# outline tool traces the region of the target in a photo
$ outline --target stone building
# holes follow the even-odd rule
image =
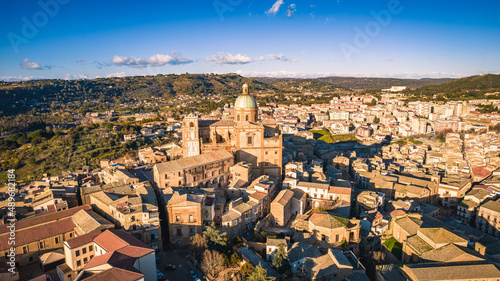
[[[202,212],[202,208],[205,204],[206,198],[206,194],[181,193],[176,191],[168,202],[166,207],[169,225],[169,238],[172,243],[178,246],[189,245],[189,238],[196,233],[201,233],[203,228]]]
[[[158,206],[144,202],[141,196],[129,194],[120,194],[100,191],[90,194],[90,202],[93,209],[107,219],[113,222],[117,227],[125,230],[135,237],[147,244],[155,250],[162,250],[161,230],[159,217]]]
[[[153,167],[154,177],[155,182],[160,189],[171,187],[223,187],[227,186],[230,173],[230,167],[233,166],[233,155],[225,150],[219,150],[203,154],[184,158],[168,162],[157,164]]]
[[[259,120],[257,102],[249,93],[247,83],[243,87],[243,93],[236,100],[234,104],[233,114],[233,118],[229,119],[213,120],[200,120],[197,116],[190,114],[184,118],[182,128],[184,156],[189,157],[213,151],[224,149],[234,154],[236,158],[236,162],[246,162],[251,164],[253,172],[256,177],[263,175],[269,175],[277,178],[281,178],[282,163],[282,137],[281,130],[274,120]]]
[[[351,219],[351,220],[343,218],[326,213],[314,213],[309,219],[309,230],[318,241],[324,241],[328,246],[332,245],[335,247],[339,246],[343,243],[351,244],[352,243],[358,243],[360,240],[360,232],[361,224],[359,220],[355,219]]]

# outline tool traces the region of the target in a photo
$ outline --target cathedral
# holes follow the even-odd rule
[[[258,107],[256,100],[250,95],[248,85],[244,83],[242,94],[235,100],[232,118],[217,120],[201,120],[195,115],[191,114],[185,117],[182,125],[183,147],[185,157],[190,157],[209,152],[225,149],[230,152],[235,156],[236,162],[246,162],[252,164],[252,169],[254,176],[267,175],[280,179],[282,172],[282,135],[279,127],[274,120],[259,120]]]

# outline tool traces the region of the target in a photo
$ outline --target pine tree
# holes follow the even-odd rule
[[[262,267],[260,263],[259,264],[258,266],[257,266],[252,274],[248,276],[247,281],[275,281],[275,278],[267,275],[267,271]]]
[[[221,246],[223,247],[227,245],[227,240],[225,239],[226,233],[220,233],[220,231],[215,228],[215,224],[213,221],[212,223],[209,227],[208,225],[206,229],[203,233],[205,235],[209,242],[210,242],[216,246]]]
[[[272,262],[272,266],[276,269],[280,271],[280,270],[284,269],[288,261],[287,253],[285,248],[285,244],[282,243],[278,245],[278,248],[276,254],[275,252],[274,258]]]

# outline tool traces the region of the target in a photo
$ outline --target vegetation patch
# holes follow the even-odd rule
[[[384,246],[400,260],[401,260],[402,256],[402,244],[397,241],[394,237],[391,237],[383,243]]]

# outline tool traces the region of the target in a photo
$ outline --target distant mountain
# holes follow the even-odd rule
[[[315,82],[340,88],[375,89],[389,88],[392,86],[405,86],[413,88],[429,85],[437,85],[453,81],[453,78],[444,78],[434,79],[430,78],[414,79],[383,78],[359,77],[350,77],[330,76],[332,77],[308,78],[283,78],[259,77],[253,78],[256,80],[267,84],[280,85],[286,84],[287,85],[294,84],[296,86],[306,85],[314,80]]]
[[[479,75],[462,78],[438,85],[432,85],[424,86],[408,92],[416,96],[414,98],[425,97],[431,97],[437,94],[440,98],[453,99],[481,99],[486,97],[486,93],[500,92],[500,75],[490,74],[485,75]],[[496,98],[496,96],[490,96],[490,98]]]

